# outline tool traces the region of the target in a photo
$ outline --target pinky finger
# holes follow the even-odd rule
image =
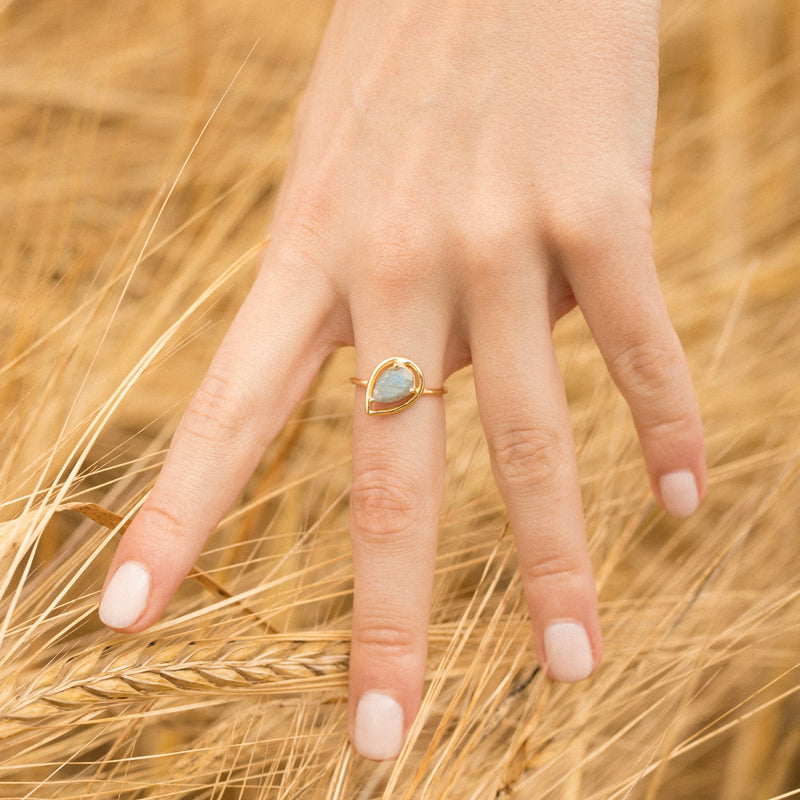
[[[684,351],[669,317],[656,273],[649,236],[640,228],[632,233],[613,238],[614,244],[572,258],[569,278],[577,300],[613,378],[630,407],[656,498],[665,509],[676,516],[688,516],[696,510],[705,493],[706,475],[703,430],[698,404]],[[593,269],[577,269],[577,260],[590,265]]]

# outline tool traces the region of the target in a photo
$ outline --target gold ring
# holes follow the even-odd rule
[[[444,395],[447,391],[446,387],[437,388],[425,388],[423,374],[419,366],[412,361],[399,357],[391,357],[379,363],[368,380],[353,377],[349,379],[353,384],[366,387],[365,411],[369,415],[389,414],[395,413],[411,405],[422,395]]]

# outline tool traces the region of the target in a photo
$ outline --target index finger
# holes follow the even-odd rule
[[[305,393],[330,348],[323,333],[334,301],[326,284],[298,279],[296,270],[277,267],[274,259],[263,268],[217,352],[202,383],[190,403],[176,431],[163,467],[148,498],[121,540],[108,572],[99,611],[101,620],[113,629],[136,631],[151,625],[159,616],[200,553],[205,542],[242,489],[270,442],[280,431]]]

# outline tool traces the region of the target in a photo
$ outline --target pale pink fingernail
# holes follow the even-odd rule
[[[693,472],[686,470],[670,472],[662,476],[659,482],[663,505],[668,512],[679,517],[686,517],[693,513],[699,505],[699,498],[697,485]]]
[[[122,564],[117,570],[107,586],[102,598],[99,609],[99,615],[102,622],[112,628],[123,629],[135,623],[139,618],[146,607],[150,585],[150,576],[146,569],[137,562],[130,561]]]
[[[355,723],[354,746],[361,755],[374,760],[385,760],[397,758],[403,744],[403,735],[404,717],[402,708],[393,698],[378,692],[370,691],[362,695],[358,704]]]
[[[593,672],[594,660],[589,639],[584,627],[580,623],[567,621],[552,623],[546,628],[544,634],[544,642],[549,672],[555,680],[568,683],[573,683],[587,678]]]

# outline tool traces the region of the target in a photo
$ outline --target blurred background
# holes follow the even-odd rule
[[[0,0],[0,798],[53,798],[642,798],[751,800],[800,796],[800,102],[800,5],[790,0],[663,0],[660,102],[653,203],[656,259],[670,311],[691,363],[706,426],[710,482],[707,500],[690,520],[669,519],[653,504],[631,422],[577,311],[560,322],[554,335],[571,405],[605,637],[604,663],[593,680],[571,687],[553,685],[537,671],[505,513],[493,483],[468,369],[449,381],[447,494],[442,518],[425,703],[408,745],[396,764],[369,763],[351,752],[346,735],[346,665],[352,583],[347,526],[352,351],[335,353],[156,627],[127,638],[101,628],[95,612],[115,540],[154,479],[177,421],[258,267],[272,201],[286,162],[293,119],[331,4],[320,0],[114,0]]]

